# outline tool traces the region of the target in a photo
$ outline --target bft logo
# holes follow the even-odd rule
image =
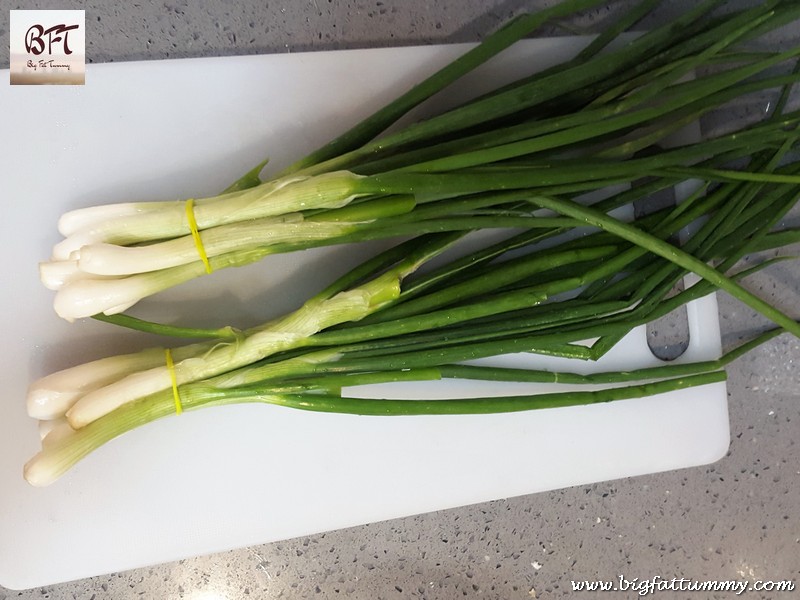
[[[83,85],[85,81],[85,10],[11,10],[10,15],[11,53],[10,67],[10,83],[18,85],[41,84],[54,84]]]
[[[40,24],[36,24],[30,27],[27,32],[25,38],[26,51],[35,55],[41,55],[47,49],[48,56],[53,54],[53,45],[60,43],[63,49],[63,54],[70,55],[74,52],[68,46],[68,35],[71,30],[75,30],[80,28],[79,24],[67,25],[62,23],[46,29]],[[45,35],[46,37],[47,45],[45,45]]]

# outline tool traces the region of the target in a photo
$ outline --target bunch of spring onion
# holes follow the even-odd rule
[[[620,23],[572,59],[388,136],[372,139],[411,108],[546,21],[597,4],[597,0],[570,0],[544,12],[518,18],[473,50],[343,136],[264,183],[258,179],[258,168],[219,196],[178,201],[115,204],[80,209],[61,216],[58,229],[66,237],[53,248],[52,259],[40,266],[42,282],[55,291],[54,310],[66,320],[121,313],[149,295],[219,269],[251,263],[273,253],[365,239],[399,237],[410,233],[514,226],[513,198],[501,196],[472,197],[478,193],[512,189],[558,195],[598,189],[639,176],[672,170],[677,179],[712,152],[722,156],[707,165],[717,165],[738,152],[747,153],[774,143],[776,132],[752,135],[757,145],[702,146],[634,161],[623,160],[654,146],[675,130],[740,95],[785,84],[792,76],[758,76],[798,56],[797,48],[780,54],[737,51],[735,47],[800,15],[797,3],[777,0],[721,18],[711,12],[721,1],[705,0],[672,23],[612,49],[606,48],[619,32],[634,23],[658,2],[647,0]],[[685,78],[705,66],[719,72],[695,81]]]
[[[62,258],[43,266],[43,275],[57,291],[57,311],[68,319],[121,312],[145,296],[205,272],[196,241],[185,233],[191,211],[211,269],[250,263],[272,253],[373,238],[418,235],[357,267],[288,315],[244,331],[214,330],[209,341],[103,359],[50,375],[30,386],[29,414],[48,423],[42,451],[26,465],[25,477],[36,486],[49,483],[98,446],[132,428],[182,410],[240,402],[263,402],[314,410],[383,415],[502,412],[636,397],[723,380],[725,363],[783,330],[800,336],[800,325],[742,287],[738,280],[750,273],[731,270],[746,254],[799,241],[797,230],[773,230],[800,193],[800,165],[792,156],[800,114],[787,110],[788,93],[798,74],[772,71],[800,54],[800,48],[780,53],[745,51],[738,45],[800,16],[800,5],[779,0],[721,16],[712,11],[722,2],[704,1],[669,25],[639,36],[618,50],[599,51],[658,3],[647,0],[573,59],[377,141],[369,140],[417,103],[545,21],[597,3],[574,0],[512,22],[481,45],[346,134],[263,184],[252,171],[221,196],[185,204],[161,203],[88,209],[65,216],[60,226],[67,237],[57,251]],[[716,289],[722,288],[779,326],[715,362],[588,376],[463,365],[470,359],[524,351],[591,360],[601,357],[630,330]],[[447,378],[617,384],[609,389],[528,396],[420,401],[342,398],[340,388],[374,382]],[[750,92],[783,89],[777,108],[761,122],[702,142],[664,150],[658,142],[702,115]],[[678,206],[665,208],[627,223],[608,214],[690,178],[700,183],[696,192]],[[418,269],[477,229],[507,229],[507,237],[424,273]],[[624,183],[629,186],[588,207],[574,199],[582,193]],[[103,318],[169,335],[184,331],[119,315]],[[667,296],[675,282],[692,271],[701,281],[675,297]],[[686,75],[710,65],[712,74],[687,81]],[[693,232],[679,246],[672,240],[691,224]],[[121,256],[151,256],[138,268]],[[592,234],[568,235],[588,225],[596,228]]]

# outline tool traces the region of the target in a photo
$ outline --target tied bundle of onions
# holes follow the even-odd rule
[[[413,107],[543,23],[592,6],[596,0],[570,0],[545,11],[514,20],[471,51],[348,132],[266,182],[259,181],[260,165],[218,196],[185,202],[139,203],[83,209],[63,216],[59,228],[66,237],[41,269],[44,282],[56,291],[56,312],[69,320],[90,316],[162,334],[212,338],[166,351],[160,348],[98,361],[47,376],[30,387],[29,414],[47,423],[41,452],[26,465],[25,477],[36,486],[49,483],[98,446],[134,427],[183,410],[240,402],[263,402],[314,410],[383,415],[505,412],[630,398],[719,381],[726,362],[784,330],[800,336],[800,325],[738,284],[750,271],[731,271],[744,255],[797,242],[798,231],[774,227],[797,201],[800,165],[792,156],[800,114],[787,109],[789,91],[799,74],[773,71],[800,55],[798,47],[782,52],[746,51],[740,45],[800,16],[797,3],[778,0],[721,16],[712,12],[722,2],[706,0],[667,25],[632,39],[616,49],[607,46],[659,3],[646,0],[572,59],[385,137],[372,139]],[[360,265],[288,315],[244,331],[187,329],[144,322],[120,313],[146,296],[217,269],[247,264],[271,254],[323,245],[416,235]],[[590,360],[599,359],[630,330],[716,289],[723,289],[776,323],[778,327],[716,361],[589,376],[465,365],[463,361],[513,352],[533,352]],[[340,389],[370,382],[448,378],[614,384],[607,389],[526,396],[415,401],[343,398]],[[661,147],[667,137],[703,115],[749,93],[783,89],[775,111],[757,123],[718,137],[672,148]],[[690,179],[697,188],[680,204],[625,222],[609,214]],[[507,230],[507,236],[423,272],[419,269],[480,229]],[[678,296],[668,296],[675,282],[691,271],[701,280]],[[587,206],[577,198],[602,189],[605,197]],[[679,247],[670,240],[690,225],[694,226]],[[687,79],[694,71],[711,66],[712,74]]]

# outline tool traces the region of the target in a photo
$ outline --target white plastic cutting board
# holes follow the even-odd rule
[[[66,209],[102,202],[193,197],[218,191],[269,154],[277,168],[328,139],[467,48],[450,46],[88,65],[85,86],[9,86],[7,70],[0,78],[0,176],[3,204],[0,225],[4,275],[0,306],[4,341],[0,361],[0,584],[17,590],[369,522],[579,484],[708,463],[725,455],[729,434],[724,383],[658,397],[595,406],[492,416],[380,418],[316,414],[255,405],[211,409],[163,420],[109,443],[48,489],[32,489],[21,479],[22,465],[39,447],[35,423],[25,416],[25,388],[34,378],[84,360],[153,344],[153,339],[94,322],[64,323],[51,311],[52,294],[38,284],[36,266],[56,240],[55,219]],[[244,269],[220,272],[165,295],[147,308],[164,320],[183,315],[183,323],[248,325],[284,311],[358,261],[364,250],[338,248],[281,257]],[[459,94],[477,93],[523,68],[543,67],[578,50],[580,39],[529,41],[462,83]],[[691,346],[681,360],[709,359],[720,354],[716,301],[711,297],[690,307]],[[597,366],[579,364],[578,369],[632,368],[656,364],[639,330]],[[423,383],[402,392],[435,396],[462,392],[487,393],[474,383],[463,387]]]

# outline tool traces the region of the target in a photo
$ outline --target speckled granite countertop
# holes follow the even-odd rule
[[[137,598],[216,600],[243,598],[499,598],[555,598],[581,596],[571,591],[570,580],[677,578],[696,580],[792,580],[800,587],[800,406],[800,342],[784,335],[729,367],[731,444],[728,456],[711,466],[572,488],[391,521],[22,592],[0,589],[0,600],[49,598],[91,600]],[[58,2],[59,8],[86,8],[88,59],[93,62],[341,49],[346,48],[473,41],[519,10],[553,2],[439,0],[435,2],[305,0],[292,2],[156,0],[93,2]],[[795,305],[800,279],[800,267],[779,265],[748,281],[750,287],[798,318],[800,307]],[[720,304],[724,341],[727,347],[765,325],[749,310],[721,295]],[[0,69],[8,66],[8,8],[53,8],[52,2],[4,2],[0,14]],[[587,31],[613,16],[613,10],[597,10],[570,24]],[[663,21],[691,2],[666,1],[652,21]],[[732,594],[662,592],[664,598],[729,598]],[[769,598],[800,597],[800,593],[750,592],[743,596]],[[796,28],[788,34],[800,37]]]

